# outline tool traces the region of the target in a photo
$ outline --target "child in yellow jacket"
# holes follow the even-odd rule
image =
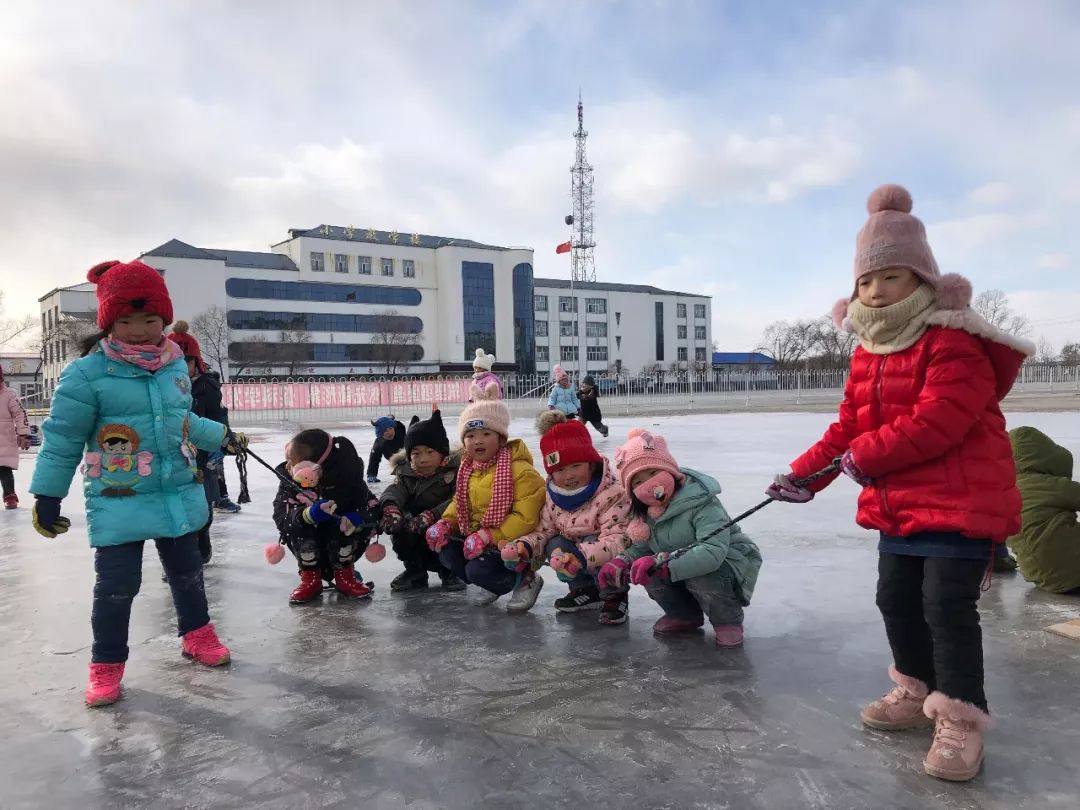
[[[514,591],[507,610],[513,613],[527,612],[534,605],[544,582],[531,570],[519,575],[506,567],[500,555],[502,546],[531,532],[537,527],[541,510],[546,498],[545,482],[533,465],[531,453],[523,441],[508,438],[510,415],[507,406],[499,399],[496,387],[490,383],[484,390],[472,385],[472,401],[463,411],[459,420],[459,435],[464,447],[453,499],[440,520],[427,531],[428,546],[439,555],[440,562],[461,579],[486,591],[477,603],[490,604],[506,593]]]

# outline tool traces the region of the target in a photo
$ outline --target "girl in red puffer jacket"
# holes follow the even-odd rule
[[[840,457],[842,471],[863,487],[858,503],[857,524],[880,533],[877,599],[894,659],[889,674],[896,687],[861,711],[864,725],[891,731],[935,724],[934,741],[923,763],[927,774],[957,782],[974,778],[983,760],[982,734],[990,722],[984,690],[982,645],[977,601],[995,546],[1019,530],[1021,503],[1010,444],[999,402],[1009,391],[1024,360],[1035,347],[994,327],[970,309],[971,286],[962,276],[940,274],[920,220],[911,215],[912,199],[904,188],[888,184],[877,189],[867,201],[870,217],[856,239],[855,292],[836,306],[833,319],[859,337],[839,415],[820,441],[792,463],[790,474],[778,475],[766,492],[775,499],[803,503],[833,479],[827,477],[806,488],[794,483]]]

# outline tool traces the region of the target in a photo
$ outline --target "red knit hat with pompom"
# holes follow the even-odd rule
[[[97,286],[97,325],[103,330],[107,329],[118,319],[138,312],[162,317],[166,326],[173,321],[173,306],[161,272],[137,260],[125,263],[114,260],[97,264],[88,271],[87,279]]]
[[[602,464],[603,460],[593,445],[587,428],[582,422],[575,420],[568,420],[564,418],[541,433],[540,448],[545,470],[549,475],[568,466],[579,463],[591,463]],[[557,411],[550,411],[546,413],[563,415]]]

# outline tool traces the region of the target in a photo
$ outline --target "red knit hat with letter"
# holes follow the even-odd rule
[[[549,475],[568,466],[579,463],[593,463],[602,464],[603,460],[593,445],[587,428],[581,421],[567,419],[561,411],[550,411],[541,412],[536,426],[541,433],[540,448],[545,470]]]
[[[119,318],[138,313],[161,316],[167,326],[173,319],[173,306],[163,276],[157,270],[137,260],[125,263],[114,260],[97,264],[89,270],[87,276],[88,281],[97,285],[97,326],[103,330],[107,329]]]

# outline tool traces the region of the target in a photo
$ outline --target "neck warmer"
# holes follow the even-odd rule
[[[174,342],[163,336],[157,345],[140,345],[128,344],[108,336],[100,341],[99,345],[106,356],[113,360],[137,366],[153,373],[182,357],[181,350]]]
[[[548,497],[557,506],[565,511],[575,511],[594,497],[601,483],[602,476],[596,476],[586,485],[576,490],[565,490],[556,486],[553,481],[549,480],[547,486]]]
[[[899,352],[912,346],[923,334],[928,326],[928,320],[936,309],[935,291],[930,285],[922,284],[907,298],[895,304],[879,308],[867,307],[855,299],[848,306],[848,319],[862,347],[872,354],[885,355]]]

